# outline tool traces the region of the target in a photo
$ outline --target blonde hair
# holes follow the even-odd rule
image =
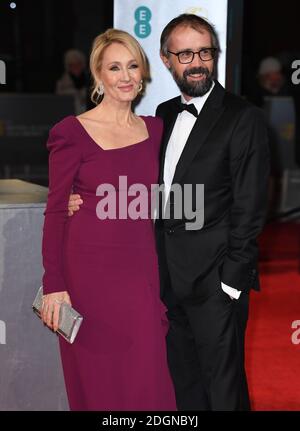
[[[137,40],[127,32],[120,30],[111,28],[96,37],[94,40],[90,57],[90,68],[93,80],[92,88],[91,99],[95,104],[99,104],[99,99],[98,90],[100,82],[98,75],[102,65],[102,61],[104,52],[107,47],[114,43],[118,43],[124,46],[132,53],[140,68],[143,81],[144,82],[150,79],[149,65],[144,51]]]

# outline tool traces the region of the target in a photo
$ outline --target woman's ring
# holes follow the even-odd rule
[[[56,299],[53,301],[58,304],[62,304],[63,301],[60,301]]]

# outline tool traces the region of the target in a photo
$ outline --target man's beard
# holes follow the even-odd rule
[[[205,95],[210,89],[213,83],[213,72],[209,72],[208,68],[200,67],[194,67],[184,71],[182,77],[177,74],[176,71],[171,68],[170,70],[176,83],[178,86],[181,92],[191,97],[197,97]],[[187,77],[192,74],[201,74],[206,75],[201,80],[197,81],[188,81]]]

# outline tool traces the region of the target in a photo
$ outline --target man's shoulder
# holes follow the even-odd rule
[[[156,115],[161,117],[162,116],[167,113],[176,102],[180,101],[181,97],[182,96],[177,96],[161,103],[157,106],[156,113]]]
[[[224,103],[225,107],[234,114],[252,113],[255,115],[261,115],[263,111],[262,110],[262,109],[256,106],[252,103],[245,99],[245,98],[225,90]]]
[[[232,93],[228,91],[225,91],[224,101],[225,113],[227,120],[227,124],[231,123],[235,126],[239,124],[244,126],[251,127],[254,125],[260,125],[267,128],[267,121],[266,114],[262,108],[258,107],[242,97]]]

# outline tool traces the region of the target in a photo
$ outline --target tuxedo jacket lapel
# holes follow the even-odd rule
[[[216,80],[215,86],[203,107],[189,136],[176,168],[173,180],[173,183],[178,183],[190,165],[192,161],[212,130],[222,114],[224,110],[222,103],[225,91],[221,85]]]

